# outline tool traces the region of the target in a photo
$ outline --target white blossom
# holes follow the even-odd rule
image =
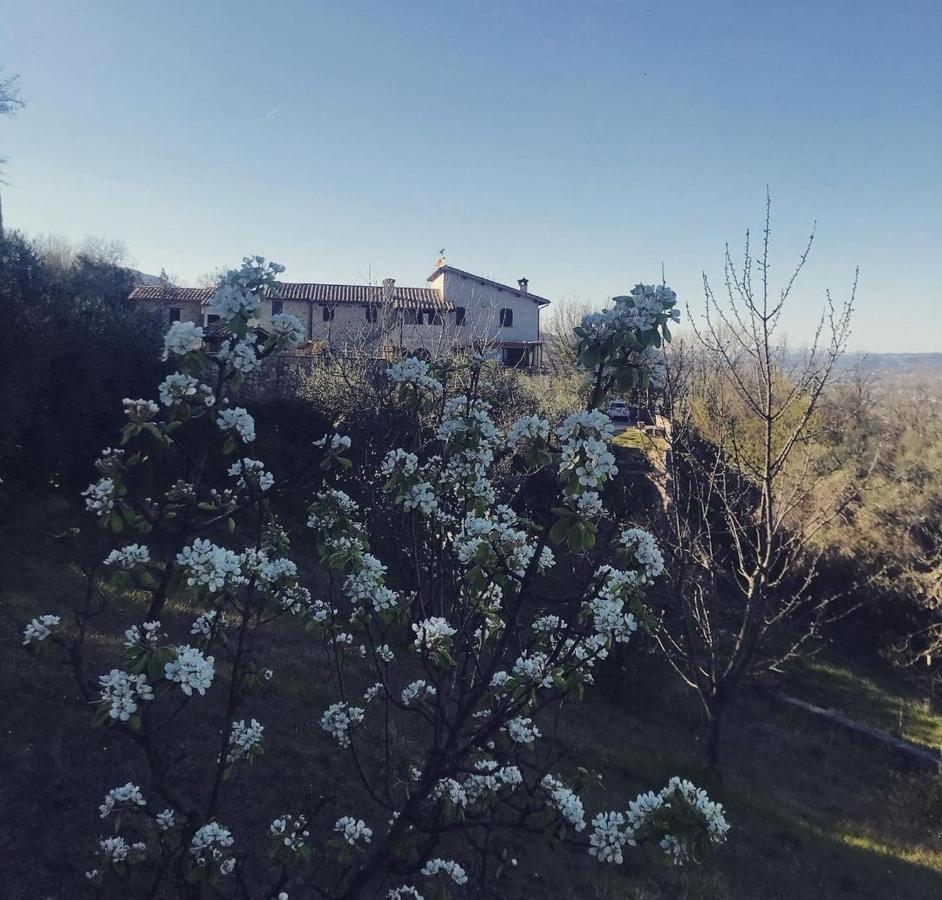
[[[407,512],[417,509],[427,516],[432,514],[438,509],[438,501],[431,485],[426,482],[418,482],[408,488],[403,501],[403,509]]]
[[[627,844],[635,845],[630,829],[624,829],[625,817],[619,812],[607,812],[596,815],[592,820],[593,831],[590,837],[590,844],[589,853],[600,861],[619,864],[623,862],[623,847]]]
[[[112,669],[110,673],[99,677],[101,702],[109,704],[109,718],[128,721],[138,708],[138,701],[149,701],[153,699],[153,689],[144,674],[132,675],[122,670]]]
[[[423,896],[413,885],[403,885],[389,890],[386,895],[387,900],[424,900]]]
[[[415,474],[418,468],[419,460],[416,454],[408,452],[401,448],[389,451],[386,455],[381,465],[381,474],[389,476],[395,471],[400,471],[403,475],[408,476]]]
[[[360,553],[354,562],[353,570],[344,581],[343,589],[346,596],[360,609],[370,605],[377,612],[393,608],[399,604],[399,595],[384,585],[384,577],[387,569],[376,557],[368,553]]]
[[[113,512],[115,495],[115,482],[110,478],[103,478],[92,484],[82,492],[82,496],[86,498],[85,502],[87,510],[100,518],[105,518]]]
[[[513,742],[528,745],[532,744],[535,740],[541,736],[540,730],[536,727],[531,718],[518,716],[509,720],[503,728]]]
[[[111,789],[105,797],[104,802],[99,806],[100,818],[107,818],[115,807],[120,804],[128,804],[132,809],[136,806],[145,806],[146,802],[138,786],[130,782],[122,786]]]
[[[235,431],[244,443],[252,443],[255,439],[255,423],[251,415],[243,407],[235,407],[219,410],[217,417],[217,425],[222,432]]]
[[[224,281],[215,291],[207,309],[208,314],[218,315],[221,321],[226,322],[238,315],[248,319],[256,316],[260,307],[260,298],[258,294],[239,285]]]
[[[141,626],[133,625],[125,631],[125,637],[124,646],[130,649],[137,646],[142,646],[149,650],[155,648],[158,644],[161,636],[160,629],[161,624],[160,621],[143,622]]]
[[[217,546],[207,539],[197,539],[176,556],[176,563],[183,568],[188,586],[204,586],[211,592],[220,591],[224,586],[239,583],[241,575],[240,557],[231,550]]]
[[[673,308],[676,302],[676,293],[665,285],[652,286],[639,284],[634,287],[629,295],[615,297],[615,307],[585,316],[582,321],[582,328],[599,339],[607,332],[632,331],[639,333],[648,332],[669,321],[679,321],[679,311]]]
[[[421,870],[422,874],[429,877],[442,873],[449,875],[456,884],[461,885],[465,884],[469,880],[465,871],[456,861],[439,858],[435,858],[425,863]]]
[[[270,827],[270,833],[285,847],[295,853],[301,850],[309,836],[309,831],[305,829],[306,821],[304,815],[293,816],[289,814],[285,814],[273,821]]]
[[[618,472],[614,456],[609,450],[606,442],[593,436],[582,436],[566,440],[563,444],[560,457],[559,470],[562,476],[575,479],[581,489],[595,490],[607,480],[615,476]]]
[[[497,506],[493,512],[494,518],[468,516],[463,522],[454,542],[456,556],[463,565],[483,565],[491,571],[499,570],[501,561],[514,575],[523,576],[533,557],[536,549],[535,543],[522,528],[514,527],[519,523],[516,515],[508,506]],[[556,561],[551,549],[545,545],[539,558],[538,569],[544,571],[552,567]]]
[[[583,831],[586,827],[583,803],[577,794],[549,773],[541,780],[541,786],[547,794],[547,803],[559,812],[562,817],[578,832]]]
[[[280,313],[272,316],[270,322],[270,331],[280,344],[293,345],[300,343],[304,336],[304,328],[299,318],[290,314]]]
[[[256,349],[254,335],[242,340],[230,339],[223,342],[216,354],[217,358],[226,363],[235,371],[245,375],[249,374],[259,369],[261,365]]]
[[[603,862],[622,863],[622,846],[634,845],[639,837],[656,839],[672,863],[680,865],[692,858],[693,851],[687,842],[690,829],[702,828],[711,843],[719,844],[725,842],[729,827],[722,806],[710,800],[706,792],[686,780],[674,776],[659,793],[648,792],[640,795],[630,803],[627,813],[613,812],[601,813],[593,819],[594,832],[590,839],[590,853]],[[671,821],[682,823],[683,836],[664,829],[671,827]]]
[[[384,685],[380,682],[376,682],[365,691],[364,696],[364,701],[368,703],[381,696],[385,693]]]
[[[32,619],[27,625],[24,630],[24,639],[22,643],[24,647],[32,642],[40,642],[46,640],[52,633],[52,629],[59,625],[61,621],[60,617],[55,615],[47,614]]]
[[[620,542],[633,557],[640,569],[646,582],[654,581],[663,571],[664,563],[663,557],[657,545],[656,539],[647,531],[637,528],[632,528],[623,531],[620,537]]]
[[[104,565],[113,566],[129,571],[148,564],[150,560],[150,555],[148,547],[136,543],[127,545],[120,549],[112,550],[104,561]]]
[[[214,657],[205,655],[197,648],[186,645],[176,647],[176,657],[171,661],[165,664],[164,671],[165,678],[169,681],[179,683],[184,694],[191,696],[194,690],[202,696],[211,685],[215,675],[214,662]]]
[[[459,785],[460,791],[455,791],[456,799],[463,799],[469,805],[498,792],[504,788],[514,788],[523,783],[523,776],[518,766],[501,766],[495,759],[480,759],[475,762],[474,767],[475,771],[466,777],[463,783]]]
[[[412,625],[412,629],[415,633],[414,645],[417,649],[432,653],[439,653],[448,649],[452,638],[456,631],[443,617],[433,616]]]
[[[261,461],[248,458],[244,458],[233,463],[227,471],[228,475],[237,479],[237,484],[240,489],[247,490],[252,486],[263,492],[268,491],[274,484],[274,478],[272,474],[265,471],[265,466]]]
[[[351,846],[357,846],[361,841],[364,845],[370,843],[373,833],[372,829],[368,827],[362,819],[355,819],[350,816],[343,816],[337,820],[334,827],[334,831],[338,833],[345,842]]]
[[[213,628],[216,624],[218,616],[217,610],[211,609],[199,616],[194,621],[190,630],[191,635],[207,638],[211,636]]]
[[[350,448],[352,443],[349,436],[334,433],[332,436],[325,435],[321,438],[313,442],[313,446],[317,448],[325,448],[329,445],[331,451],[338,453]]]
[[[596,491],[588,490],[577,495],[575,501],[575,507],[577,512],[584,517],[590,519],[597,518],[602,515],[604,510],[602,501],[600,496]]]
[[[528,684],[546,688],[552,687],[553,681],[553,673],[546,654],[538,651],[534,652],[525,651],[516,660],[513,667],[513,676]]]
[[[227,854],[225,850],[234,844],[234,839],[229,830],[215,821],[211,821],[197,830],[190,841],[190,852],[197,866],[203,867],[210,861],[219,863],[222,874],[231,874],[232,868],[227,866],[228,872],[222,868],[222,864],[226,862]]]
[[[202,349],[204,336],[203,329],[192,322],[182,321],[177,321],[172,323],[164,338],[164,350],[161,358],[166,361],[171,355],[183,356],[190,352]]]
[[[283,609],[296,615],[305,612],[313,621],[321,623],[327,620],[331,611],[329,605],[322,600],[312,598],[310,592],[305,588],[298,585],[288,585],[279,593],[277,598]]]
[[[158,405],[153,400],[123,398],[122,402],[125,414],[132,423],[139,424],[148,421],[154,418],[159,411]]]
[[[102,853],[109,862],[116,864],[124,862],[130,858],[142,856],[146,851],[146,844],[139,842],[129,845],[123,836],[117,835],[112,837],[104,838],[99,841],[99,846]]]
[[[364,712],[362,708],[349,706],[344,702],[337,702],[329,707],[323,714],[320,721],[321,727],[335,739],[341,747],[348,747],[350,743],[349,731],[351,727],[362,722],[364,717]]]
[[[430,375],[430,368],[427,362],[416,357],[407,357],[387,369],[387,375],[393,382],[411,384],[417,388],[427,390],[433,393],[440,393],[443,389],[442,383]]]
[[[508,433],[507,444],[509,448],[514,449],[520,447],[527,449],[536,442],[548,440],[550,429],[550,423],[545,419],[537,415],[526,415],[516,420],[511,426]]]
[[[184,373],[176,372],[167,376],[159,386],[158,393],[161,403],[168,408],[185,401],[192,401],[207,407],[213,406],[215,402],[215,396],[212,388],[190,375]]]
[[[629,598],[642,580],[633,572],[626,572],[603,565],[596,573],[596,577],[601,582],[595,597],[583,604],[583,609],[591,617],[596,633],[617,643],[624,643],[628,641],[632,633],[637,630],[637,621],[632,613],[624,611],[625,600]]]
[[[409,706],[417,700],[429,699],[437,695],[437,690],[433,685],[429,685],[425,680],[416,680],[406,686],[403,690],[401,696],[401,701],[405,706]]]
[[[227,764],[231,764],[250,757],[256,754],[261,746],[264,728],[254,717],[248,724],[243,720],[233,722],[231,727],[229,740],[230,746],[227,758]]]

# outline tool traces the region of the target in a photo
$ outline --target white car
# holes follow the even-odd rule
[[[609,417],[613,420],[627,420],[631,419],[631,411],[628,403],[620,400],[609,400],[607,407],[607,412]]]

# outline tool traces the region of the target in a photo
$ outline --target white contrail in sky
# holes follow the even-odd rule
[[[285,100],[277,105],[269,112],[264,116],[265,119],[269,119],[274,115],[286,104],[287,100]]]

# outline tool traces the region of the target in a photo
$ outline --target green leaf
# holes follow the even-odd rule
[[[569,528],[569,523],[568,519],[558,519],[550,529],[549,536],[550,541],[555,544],[560,544],[566,538]]]

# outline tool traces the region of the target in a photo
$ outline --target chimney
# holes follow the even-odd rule
[[[391,278],[384,278],[382,285],[382,294],[384,303],[391,304],[394,296],[394,291],[395,279]]]
[[[528,293],[528,279],[525,277],[521,277],[518,281],[519,290],[523,293]]]

